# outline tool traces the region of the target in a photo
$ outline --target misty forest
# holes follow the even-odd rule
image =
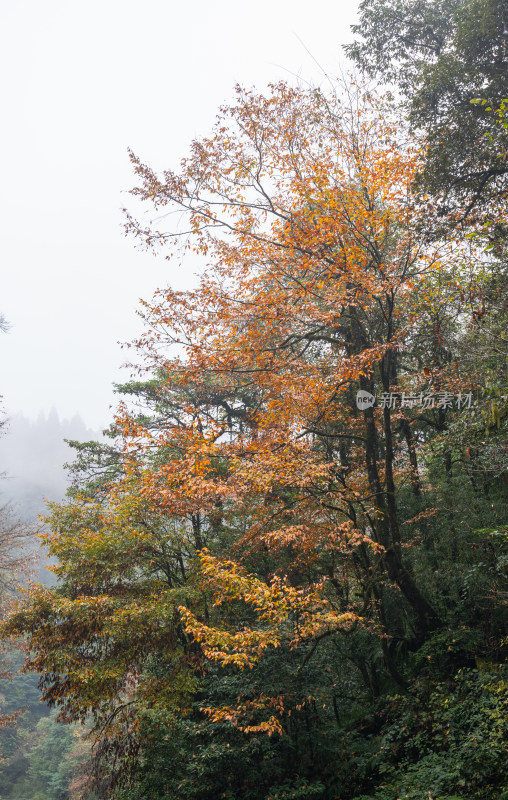
[[[3,468],[0,555],[1,641],[0,800],[508,800],[508,444],[508,219],[508,7],[505,0],[362,0],[353,42],[345,47],[350,70],[317,86],[291,80],[260,89],[235,88],[207,138],[190,142],[182,162],[159,173],[130,152],[134,183],[125,213],[125,231],[134,244],[189,268],[199,262],[199,281],[185,292],[164,286],[142,304],[143,334],[129,345],[130,378],[116,388],[118,405],[106,432],[88,431],[79,417],[65,424],[55,412],[34,422],[16,416],[2,423],[0,450]],[[1,335],[9,343],[8,321],[0,318]]]

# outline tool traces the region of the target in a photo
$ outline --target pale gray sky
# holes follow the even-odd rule
[[[0,66],[2,78],[0,149],[3,176],[0,185],[0,310],[13,325],[9,335],[0,334],[0,394],[9,413],[21,412],[32,418],[54,406],[63,417],[79,413],[87,424],[97,429],[110,422],[111,384],[128,378],[128,372],[119,369],[126,356],[117,343],[133,339],[141,330],[135,311],[140,297],[150,298],[157,287],[171,283],[183,288],[192,281],[193,265],[189,261],[186,274],[179,274],[165,261],[135,250],[132,242],[122,236],[120,209],[130,202],[125,192],[134,184],[126,152],[128,146],[156,168],[176,167],[192,138],[209,133],[219,105],[232,99],[235,82],[260,88],[282,78],[324,81],[319,68],[306,51],[299,38],[327,71],[334,75],[345,63],[340,44],[351,39],[349,27],[355,20],[357,2],[314,0],[195,0],[187,5],[169,0],[86,0],[0,0]]]

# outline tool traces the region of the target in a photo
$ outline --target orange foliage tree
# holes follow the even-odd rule
[[[415,626],[422,635],[439,624],[437,615],[404,566],[395,484],[409,474],[417,491],[419,481],[415,447],[405,414],[385,401],[382,408],[355,404],[355,393],[392,395],[405,389],[407,394],[429,387],[428,372],[409,364],[405,355],[422,311],[433,300],[433,274],[455,258],[450,243],[429,246],[418,232],[428,209],[417,206],[410,189],[422,155],[371,96],[352,90],[349,105],[316,90],[304,91],[279,83],[268,97],[238,90],[238,105],[224,109],[213,138],[194,144],[191,157],[183,161],[181,174],[166,172],[161,178],[131,155],[142,184],[133,193],[158,210],[181,210],[181,232],[142,228],[130,217],[127,228],[151,246],[175,246],[205,255],[210,263],[195,292],[160,291],[143,314],[150,328],[139,344],[150,365],[168,375],[169,386],[192,387],[202,395],[200,407],[192,422],[163,432],[162,443],[181,438],[185,457],[146,475],[146,493],[167,500],[172,511],[183,493],[215,505],[246,504],[246,528],[240,547],[292,550],[287,575],[313,567],[324,595],[330,592],[343,610],[351,611],[349,594],[345,589],[351,568],[383,612],[377,581],[386,578],[397,586],[415,617]],[[166,345],[185,347],[186,360],[167,358]],[[224,475],[217,475],[213,465],[220,461],[228,465]],[[206,634],[188,620],[191,631],[205,642]]]

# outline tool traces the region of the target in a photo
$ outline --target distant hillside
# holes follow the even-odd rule
[[[40,414],[35,422],[21,415],[12,416],[3,430],[3,434],[0,440],[0,472],[7,476],[0,485],[0,494],[3,502],[12,502],[16,507],[18,515],[26,522],[33,522],[45,507],[44,500],[60,500],[64,497],[68,484],[63,464],[73,460],[73,452],[64,439],[90,440],[100,438],[100,433],[87,428],[78,414],[70,420],[61,420],[54,408],[48,415]]]
[[[61,420],[54,409],[47,416],[41,413],[35,422],[21,415],[11,416],[2,430],[0,441],[0,472],[3,476],[0,482],[0,505],[10,504],[16,517],[30,525],[38,524],[38,516],[46,511],[45,500],[59,501],[64,498],[68,485],[64,464],[73,460],[73,450],[66,444],[65,439],[86,440],[102,438],[100,432],[88,429],[78,414],[70,420]],[[52,583],[52,574],[45,569],[46,557],[42,551],[36,574],[37,579],[45,583]],[[39,550],[39,542],[34,539],[35,549]]]

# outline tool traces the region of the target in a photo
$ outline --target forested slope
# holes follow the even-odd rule
[[[97,432],[87,429],[81,419],[61,420],[54,409],[48,416],[42,414],[34,422],[20,415],[5,418],[0,430],[0,469],[5,471],[0,481],[0,523],[1,527],[0,566],[1,603],[3,616],[8,612],[16,593],[16,586],[34,578],[45,585],[53,585],[56,576],[47,568],[48,556],[36,534],[41,527],[38,516],[45,511],[45,498],[60,502],[65,496],[68,483],[63,464],[74,456],[64,438],[97,438]],[[18,674],[25,658],[23,652],[6,642],[0,654],[0,797],[51,800],[62,797],[67,791],[82,746],[74,729],[56,724],[56,713],[41,701],[37,673]],[[1,724],[14,717],[16,724]]]

